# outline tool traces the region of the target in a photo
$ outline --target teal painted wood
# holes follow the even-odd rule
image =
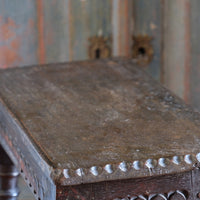
[[[88,55],[89,37],[100,35],[107,37],[112,38],[111,12],[112,8],[112,0],[104,0],[100,1],[96,0],[63,0],[59,1],[51,0],[14,0],[12,1],[0,1],[0,67],[3,68],[15,66],[29,65],[43,63],[61,62],[75,60],[80,60],[89,59]]]
[[[37,16],[36,5],[35,1],[31,0],[14,0],[10,1],[0,1],[0,68],[4,68],[9,67],[26,65],[38,63],[37,50],[38,46],[37,41]]]
[[[180,1],[178,0],[170,0],[165,2],[165,16],[164,41],[163,61],[164,71],[164,82],[167,87],[173,91],[179,96],[183,98],[188,102],[188,91],[189,93],[188,78],[189,74],[188,72],[190,65],[190,56],[191,52],[190,41],[190,0],[184,0]]]
[[[147,67],[148,73],[149,71],[151,75],[158,80],[160,80],[161,68],[162,56],[162,42],[163,16],[163,0],[153,0],[149,1],[145,0],[134,0],[134,8],[133,12],[134,16],[134,34],[135,36],[140,35],[148,35],[153,37],[152,43],[154,51],[154,57],[152,61]]]
[[[45,50],[44,54],[46,63],[63,62],[69,60],[69,28],[69,17],[68,0],[55,1],[53,0],[43,0],[42,9],[43,14],[44,14],[42,31],[43,33]]]
[[[200,25],[199,27],[200,21],[200,12],[199,14],[200,6],[200,1],[198,0],[192,0],[191,3],[191,26],[190,24],[191,30],[191,65],[189,82],[190,84],[189,91],[190,89],[190,103],[200,110],[200,42],[199,38],[200,32]]]
[[[71,40],[70,44],[71,56],[70,60],[79,60],[88,59],[88,49],[89,43],[88,39],[91,37],[95,36],[102,35],[105,37],[111,37],[112,32],[111,31],[111,1],[109,0],[84,0],[80,1],[76,0],[70,0],[68,9],[71,10],[70,17],[71,18],[69,23],[70,33],[70,40]]]
[[[111,37],[111,1],[105,0],[100,1],[96,0],[64,0],[60,1],[48,0],[43,0],[44,24],[43,28],[44,34],[45,52],[46,58],[45,62],[59,62],[75,60],[81,60],[88,59],[88,45],[89,47],[88,39],[93,36],[100,35],[107,37]]]

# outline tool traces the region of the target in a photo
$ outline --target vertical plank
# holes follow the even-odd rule
[[[163,19],[162,10],[163,12],[163,0],[153,0],[149,1],[143,0],[134,0],[134,11],[133,9],[134,17],[134,34],[135,36],[140,35],[148,35],[153,37],[152,46],[153,44],[154,53],[154,57],[152,62],[148,65],[147,70],[152,76],[158,80],[160,80],[161,67],[162,57],[161,58],[162,53],[162,49]]]
[[[46,56],[46,62],[60,62],[76,60],[81,60],[88,59],[88,39],[93,36],[100,35],[107,37],[111,37],[111,0],[100,0],[102,1],[94,0],[63,0],[59,1],[51,0],[43,0],[44,16],[44,36]]]
[[[38,38],[38,48],[37,52],[39,60],[39,64],[44,64],[46,59],[46,54],[44,40],[44,16],[43,12],[44,12],[43,6],[44,6],[43,0],[38,0],[36,1],[37,11],[37,22]]]
[[[190,46],[190,0],[169,0],[165,2],[165,8],[164,12],[165,18],[164,25],[165,23],[164,34],[164,48],[163,55],[164,77],[164,84],[178,95],[188,101],[189,95],[189,72],[191,47]]]
[[[38,63],[37,52],[37,23],[36,8],[35,1],[31,0],[13,0],[11,1],[0,1],[0,68],[5,68],[7,67],[20,66]]]
[[[100,0],[102,1],[96,0],[70,0],[70,5],[69,10],[70,8],[73,12],[71,18],[70,25],[69,25],[73,32],[71,40],[72,40],[72,45],[73,57],[70,59],[75,60],[73,59],[79,60],[88,59],[88,39],[93,36],[101,35],[105,37],[111,37],[111,0]]]
[[[70,46],[71,56],[70,60],[83,60],[87,58],[87,44],[89,36],[89,22],[90,12],[93,12],[91,11],[87,12],[87,8],[89,3],[93,4],[87,0],[85,1],[69,0],[69,9],[71,10],[70,17],[71,20],[69,21],[70,33],[70,41],[71,39]],[[95,20],[95,15],[94,18]]]
[[[112,3],[112,25],[113,45],[113,56],[124,56],[129,57],[131,56],[131,52],[133,31],[133,0],[113,0]]]
[[[42,12],[44,12],[39,15],[43,15],[43,27],[41,31],[43,35],[44,41],[44,49],[46,56],[46,58],[45,62],[48,63],[63,62],[69,60],[69,28],[69,18],[68,20],[69,13],[68,4],[68,0],[55,1],[55,0],[42,0],[41,2],[43,1]],[[39,17],[42,18],[42,16]]]
[[[198,0],[192,0],[191,3],[191,48],[191,60],[190,79],[190,103],[198,109],[200,110],[200,42],[199,38],[200,32],[200,25],[199,27],[200,21],[200,12],[199,14],[200,6],[200,1]]]

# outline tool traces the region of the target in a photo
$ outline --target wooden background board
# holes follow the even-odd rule
[[[175,0],[165,1],[164,12],[165,17],[164,18],[164,49],[163,53],[164,81],[167,87],[174,91],[176,94],[188,101],[190,97],[189,96],[189,80],[190,76],[188,72],[189,72],[190,68],[191,49],[190,42],[190,5],[189,0],[181,0],[183,1]]]
[[[1,0],[0,3],[0,68],[4,68],[12,66],[18,66],[25,65],[34,64],[38,63],[37,52],[38,47],[37,32],[36,21],[37,23],[37,12],[36,8],[35,1],[29,0],[19,0],[7,1]]]
[[[0,33],[0,48],[1,52],[0,63],[0,68],[36,64],[88,59],[88,49],[89,43],[88,39],[93,36],[102,35],[111,39],[113,56],[132,56],[131,51],[133,43],[132,36],[141,34],[153,36],[153,44],[155,55],[152,63],[146,68],[156,79],[160,80],[161,47],[162,17],[162,11],[163,1],[157,0],[148,1],[142,0],[104,0],[100,1],[96,0],[63,0],[59,1],[51,0],[27,0],[14,0],[11,2],[0,1],[0,15],[2,31]]]
[[[196,0],[171,0],[165,1],[164,10],[164,29],[163,42],[164,46],[163,55],[163,67],[164,71],[163,76],[164,77],[163,81],[166,86],[172,90],[179,96],[183,98],[186,102],[192,104],[196,108],[200,110],[200,65],[200,52],[199,31],[200,15],[199,11],[200,7],[200,1]]]
[[[199,41],[200,28],[199,23],[200,25],[200,14],[199,10],[200,6],[200,1],[196,0],[192,0],[192,3],[190,7],[190,32],[191,38],[190,36],[191,49],[190,54],[191,54],[190,58],[191,58],[190,64],[189,77],[189,88],[185,88],[188,90],[189,94],[189,102],[193,105],[200,110],[200,39]]]
[[[152,37],[153,38],[152,43],[154,51],[154,56],[152,62],[146,67],[148,72],[156,79],[160,81],[162,68],[161,66],[162,56],[162,42],[163,36],[162,36],[163,14],[163,0],[153,0],[149,1],[143,0],[134,0],[133,4],[134,10],[133,9],[134,25],[134,29],[133,33],[135,36],[140,35],[148,35]]]

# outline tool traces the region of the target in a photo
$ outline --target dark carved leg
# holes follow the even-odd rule
[[[17,184],[17,180],[19,175],[19,173],[7,155],[1,146],[0,147],[0,200],[17,200],[18,192]]]

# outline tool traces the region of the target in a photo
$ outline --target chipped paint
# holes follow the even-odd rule
[[[0,68],[5,68],[9,67],[16,62],[20,61],[22,60],[19,54],[19,47],[21,39],[20,37],[16,36],[16,29],[18,29],[18,27],[12,19],[10,18],[7,19],[4,23],[1,16],[0,21]]]

